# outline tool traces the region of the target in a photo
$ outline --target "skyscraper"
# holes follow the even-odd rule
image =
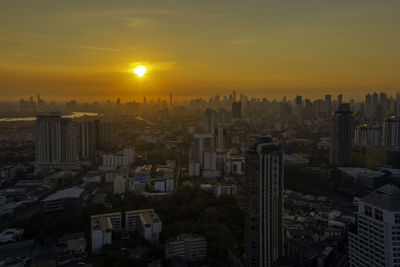
[[[302,119],[303,112],[302,97],[303,96],[296,96],[295,103],[295,111],[294,109],[295,114],[294,114],[299,121],[303,120]]]
[[[351,164],[352,141],[353,139],[353,113],[350,109],[350,105],[346,103],[340,105],[339,108],[335,113],[331,121],[330,138],[330,165],[347,165]]]
[[[215,111],[209,108],[207,108],[204,115],[205,131],[207,133],[208,133],[212,134],[214,130],[215,122]]]
[[[242,115],[242,111],[241,102],[233,102],[232,105],[232,117],[238,119],[239,117],[240,119]]]
[[[265,137],[258,137],[255,144],[246,151],[245,170],[245,190],[246,194],[245,229],[245,247],[246,257],[245,262],[246,266],[271,266],[279,257],[283,256],[284,250],[284,238],[282,217],[283,207],[283,187],[284,165],[284,156],[283,151],[278,144],[274,143],[271,138]]]
[[[382,138],[381,128],[377,126],[373,126],[366,124],[362,124],[364,125],[358,125],[355,130],[354,142],[358,145],[365,146],[377,146],[381,145],[382,141],[381,142]]]
[[[343,95],[341,94],[339,94],[337,98],[337,105],[339,108],[342,104],[343,102]]]
[[[94,121],[90,120],[86,120],[84,121],[79,123],[80,136],[79,140],[79,144],[80,156],[83,158],[89,159],[93,157],[95,152],[96,136],[96,129]]]
[[[217,152],[224,152],[226,146],[227,138],[226,130],[223,126],[223,124],[218,124],[214,131],[213,141],[213,145]]]
[[[325,106],[326,116],[330,116],[331,112],[331,95],[325,95]]]
[[[349,237],[349,267],[364,266],[399,266],[400,262],[400,190],[396,185],[388,184],[360,199],[358,203],[358,214],[357,212],[358,223],[357,227],[348,233]]]
[[[190,148],[190,160],[196,162],[200,163],[200,166],[203,167],[204,159],[204,151],[205,151],[211,148],[212,144],[212,134],[205,133],[207,134],[195,134]]]
[[[56,112],[52,113],[40,113],[36,119],[35,142],[35,155],[36,165],[38,169],[53,169],[57,168],[62,169],[74,168],[76,166],[78,159],[77,143],[79,136],[79,134],[73,126],[71,119],[61,117],[61,113]]]
[[[389,118],[385,118],[383,124],[383,145],[389,146],[395,148],[400,148],[400,118],[393,116]]]
[[[112,145],[114,140],[113,131],[113,122],[111,121],[97,121],[95,122],[96,128],[96,147],[99,148],[110,148]]]

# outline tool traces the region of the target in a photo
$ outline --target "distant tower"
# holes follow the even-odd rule
[[[331,114],[331,95],[325,95],[325,106],[326,116],[330,116]]]
[[[204,115],[205,131],[206,133],[210,133],[211,135],[214,131],[215,123],[215,111],[209,108],[207,108]]]
[[[233,94],[233,100],[235,103],[236,99],[236,92],[234,89]]]
[[[144,105],[146,105],[146,97],[144,97],[143,102]]]
[[[392,117],[388,118],[385,118],[383,124],[383,145],[392,147],[397,149],[400,148],[400,117]]]
[[[254,145],[249,148],[246,152],[245,159],[245,191],[246,195],[245,222],[245,240],[246,266],[259,266],[268,267],[273,266],[274,262],[284,254],[283,210],[283,187],[284,165],[284,156],[283,151],[278,144],[274,143],[271,138],[265,137],[259,137]]]
[[[93,158],[95,151],[96,137],[96,133],[95,129],[96,129],[94,121],[88,120],[84,120],[86,121],[81,122],[78,124],[80,132],[80,157],[88,159]]]
[[[241,102],[233,102],[232,105],[232,117],[235,118],[241,118],[242,114]]]
[[[339,109],[335,113],[331,121],[330,148],[330,165],[350,165],[352,161],[351,157],[353,136],[353,113],[350,109],[350,104],[346,103],[339,106]]]
[[[342,94],[339,94],[337,98],[337,104],[339,108],[342,103],[343,99],[343,98]]]
[[[302,115],[303,113],[303,107],[302,100],[302,96],[298,95],[300,96],[296,96],[295,105],[295,115],[299,121],[301,121],[303,117]]]
[[[212,134],[207,133],[205,134],[195,134],[192,143],[191,143],[189,155],[190,155],[190,160],[193,161],[200,163],[200,166],[203,167],[204,159],[204,152],[208,150],[212,147]]]
[[[223,124],[218,124],[214,131],[214,135],[213,137],[214,141],[213,143],[214,147],[217,151],[218,152],[224,152],[226,146],[227,140],[227,135],[226,130],[223,126]]]
[[[77,162],[78,158],[78,150],[77,148],[79,132],[73,126],[71,119],[66,118],[62,118],[60,113],[56,112],[52,113],[42,113],[36,116],[35,153],[35,158],[36,164],[39,169],[54,169],[67,167],[68,163]]]
[[[170,104],[172,107],[173,101],[172,92],[171,94],[170,92]]]

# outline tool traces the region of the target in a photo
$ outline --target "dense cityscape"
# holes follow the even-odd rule
[[[313,100],[302,97],[276,99],[254,98],[234,91],[226,96],[215,95],[207,99],[175,100],[172,92],[168,99],[123,103],[119,99],[112,101],[84,103],[73,100],[66,102],[51,102],[38,95],[27,100],[2,103],[0,125],[0,223],[0,261],[7,266],[322,266],[398,266],[400,262],[400,151],[400,93],[391,96],[383,92],[368,94],[360,101],[329,95]]]

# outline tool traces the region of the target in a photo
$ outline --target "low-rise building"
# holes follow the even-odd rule
[[[113,243],[112,242],[112,230],[113,228],[112,223],[110,217],[99,217],[95,218],[92,218],[91,223],[91,236],[92,254],[97,254],[100,252],[104,245]]]
[[[166,258],[171,259],[178,258],[187,262],[199,262],[207,260],[207,243],[206,239],[202,236],[188,234],[180,235],[173,239],[169,239],[166,243]]]
[[[162,223],[158,216],[152,208],[147,210],[141,210],[129,211],[125,212],[125,218],[126,222],[125,225],[127,233],[137,233],[141,234],[144,238],[152,243],[158,243],[159,239],[159,235],[162,230]]]
[[[91,216],[91,223],[92,225],[94,221],[99,218],[110,218],[111,222],[113,227],[112,228],[113,231],[121,231],[122,227],[122,216],[121,212],[115,212],[113,213],[108,213],[95,215]]]
[[[42,211],[46,213],[65,211],[71,211],[76,210],[80,208],[82,199],[83,189],[79,188],[67,188],[69,189],[60,190],[42,200]]]
[[[223,185],[217,184],[219,185],[214,186],[214,194],[217,198],[218,197],[225,195],[232,195],[236,194],[237,190],[237,186],[235,185]]]

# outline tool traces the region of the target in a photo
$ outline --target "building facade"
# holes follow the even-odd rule
[[[357,215],[358,221],[356,228],[349,232],[349,266],[400,266],[400,189],[392,184],[388,184],[383,186],[361,199],[358,203],[358,211]]]
[[[61,113],[56,112],[52,113],[41,113],[36,116],[35,139],[35,154],[36,166],[40,169],[72,169],[76,167],[78,163],[78,145],[79,133],[73,125],[71,119],[62,117]]]
[[[383,145],[395,148],[400,148],[400,118],[398,117],[394,117],[394,116],[389,118],[385,118],[383,124]]]
[[[340,165],[344,166],[352,164],[352,153],[353,130],[353,113],[350,109],[350,104],[341,104],[333,117],[331,121],[330,146],[330,164],[334,166],[336,165]]]
[[[283,221],[282,217],[283,209],[283,187],[284,165],[284,155],[283,151],[278,144],[274,143],[271,138],[265,137],[259,137],[254,145],[246,151],[245,170],[246,212],[245,225],[245,250],[246,254],[245,263],[246,266],[272,266],[279,257],[283,256],[284,250],[284,244]]]
[[[207,242],[205,238],[201,236],[188,234],[182,234],[173,239],[167,240],[166,245],[166,249],[165,251],[167,259],[176,258],[182,259],[187,262],[199,262],[207,260]]]

